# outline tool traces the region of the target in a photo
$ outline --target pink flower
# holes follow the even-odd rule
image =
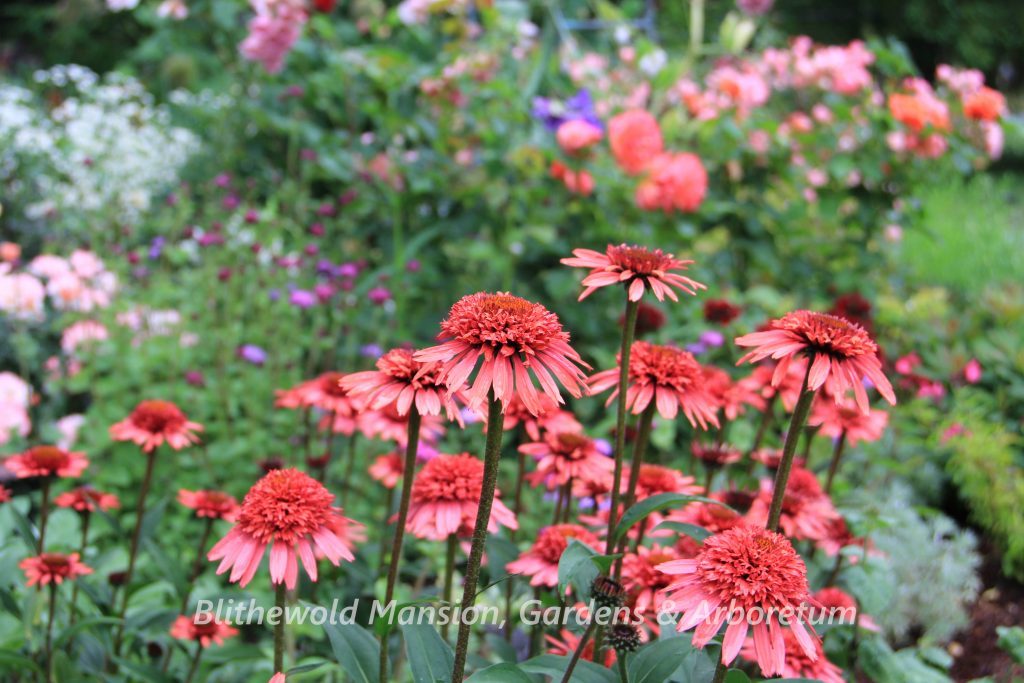
[[[570,481],[599,481],[609,476],[614,467],[613,461],[598,450],[596,442],[583,434],[575,432],[561,433],[547,432],[544,437],[543,441],[524,444],[519,447],[520,452],[530,455],[537,460],[535,471],[526,476],[533,486],[543,484],[550,490],[563,485]]]
[[[84,453],[78,452],[66,451],[58,447],[49,445],[42,445],[33,447],[20,454],[9,457],[3,464],[18,478],[41,477],[78,477],[85,470],[89,463]]]
[[[135,443],[147,454],[166,442],[173,450],[179,450],[198,442],[200,438],[194,433],[203,430],[202,425],[188,420],[187,416],[172,402],[160,400],[146,400],[139,403],[127,418],[111,426],[109,430],[110,436],[114,441],[130,441]]]
[[[636,175],[644,171],[650,162],[664,150],[661,131],[657,121],[651,114],[643,110],[635,109],[618,114],[609,121],[608,127],[610,147],[615,160],[627,174]]]
[[[971,359],[966,365],[963,370],[964,380],[970,384],[976,384],[982,380],[982,367],[980,363],[977,359]]]
[[[618,245],[608,245],[604,253],[588,249],[573,249],[573,257],[561,259],[561,263],[568,266],[591,269],[582,282],[585,288],[577,300],[581,301],[601,287],[620,285],[626,286],[629,300],[638,302],[648,288],[660,302],[666,297],[673,301],[679,301],[675,289],[696,296],[697,290],[706,289],[705,285],[671,271],[685,271],[694,261],[675,258],[674,254],[660,250],[622,243]]]
[[[238,635],[239,631],[231,626],[226,622],[213,619],[199,623],[197,616],[190,617],[183,615],[178,615],[170,630],[170,635],[178,639],[198,642],[201,648],[208,648],[211,644],[222,645],[226,639]]]
[[[596,550],[599,546],[599,539],[592,532],[581,526],[574,524],[558,524],[542,529],[529,550],[521,554],[518,559],[506,565],[506,572],[513,574],[521,574],[531,577],[529,585],[552,587],[558,585],[558,567],[560,559],[570,540],[574,538]]]
[[[572,119],[562,123],[557,130],[556,134],[557,142],[567,154],[579,154],[600,141],[603,136],[601,129],[594,125],[582,119]]]
[[[637,205],[643,210],[660,210],[669,213],[675,210],[687,213],[695,212],[700,206],[707,192],[708,182],[707,174],[699,157],[690,153],[663,153],[654,158],[647,167],[645,179],[637,186],[635,197]]]
[[[250,21],[248,27],[249,33],[239,47],[242,56],[251,61],[259,61],[269,73],[278,73],[283,67],[284,60],[299,37],[308,17],[301,3],[291,0],[251,0],[256,14]]]

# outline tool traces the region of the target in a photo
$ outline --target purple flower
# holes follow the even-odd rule
[[[608,440],[599,438],[594,440],[595,445],[597,450],[602,454],[606,456],[611,456],[613,453],[613,448],[611,444]]]
[[[709,330],[702,333],[699,338],[700,342],[708,348],[714,348],[721,347],[724,343],[724,336],[719,330]]]
[[[326,303],[333,296],[335,289],[330,285],[325,283],[321,283],[314,286],[314,291],[318,299],[322,303]]]
[[[333,265],[328,259],[322,259],[317,262],[316,267],[316,274],[323,276],[328,276],[332,274],[334,269]]]
[[[412,259],[407,262],[406,267],[407,272],[414,273],[419,272],[421,268],[421,264],[419,260],[415,259]]]
[[[371,302],[377,305],[382,305],[392,298],[391,292],[387,288],[381,287],[374,287],[368,291],[367,296]]]
[[[326,217],[330,217],[336,215],[336,205],[332,202],[325,202],[318,207],[316,211],[317,215]]]
[[[152,240],[149,251],[149,260],[157,260],[161,255],[163,247],[166,241],[163,236],[157,236]]]
[[[261,347],[251,344],[246,344],[238,347],[237,352],[238,357],[249,363],[257,366],[261,366],[266,362],[267,356],[266,352]]]
[[[699,355],[707,351],[707,346],[701,341],[696,342],[685,345],[684,349],[695,355]]]
[[[583,120],[603,130],[603,125],[597,114],[591,95],[587,89],[582,89],[563,103],[540,97],[534,99],[532,116],[542,122],[549,130],[554,131],[564,122],[572,120]]]
[[[365,357],[372,358],[378,358],[383,355],[383,350],[381,346],[372,343],[364,345],[360,349],[360,354]]]
[[[231,181],[231,176],[226,173],[222,173],[215,176],[213,181],[214,185],[221,188],[225,188],[229,186]]]
[[[203,375],[201,372],[194,370],[190,370],[185,373],[184,378],[187,384],[196,387],[201,387],[205,386],[205,380]]]
[[[277,301],[280,299],[281,293],[279,289],[273,288],[268,291],[268,296],[271,301]]]
[[[293,305],[301,309],[307,309],[316,305],[317,303],[317,297],[312,291],[300,289],[294,289],[289,296],[289,302]]]
[[[339,265],[335,272],[335,276],[342,278],[354,278],[358,276],[360,270],[357,264],[350,262]]]
[[[227,195],[226,195],[222,201],[222,205],[224,209],[228,210],[232,210],[238,207],[240,203],[240,200],[237,195],[232,193]]]
[[[254,209],[248,209],[244,215],[244,219],[246,223],[253,224],[259,222],[259,213]]]

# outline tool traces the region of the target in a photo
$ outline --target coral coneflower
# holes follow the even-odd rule
[[[800,468],[793,468],[782,501],[780,528],[787,536],[799,540],[813,540],[818,541],[828,537],[830,525],[839,515],[829,497],[823,490],[816,475],[811,471]],[[760,493],[753,503],[747,515],[749,524],[764,525],[768,517],[770,505],[774,492],[774,483],[769,480],[762,480]]]
[[[704,303],[703,310],[703,314],[705,321],[725,326],[732,322],[741,314],[742,310],[740,307],[724,299],[709,299]]]
[[[232,522],[236,519],[239,509],[238,501],[232,496],[222,491],[210,490],[191,491],[182,488],[178,492],[178,502],[184,506],[195,511],[196,518],[221,519]]]
[[[652,496],[667,493],[683,493],[692,494],[701,492],[701,488],[695,485],[695,481],[693,477],[685,475],[673,469],[664,466],[652,464],[642,464],[638,474],[635,495],[636,502]]]
[[[116,495],[104,492],[88,487],[79,487],[63,493],[57,496],[54,502],[57,507],[72,509],[81,513],[89,513],[99,510],[106,511],[119,508],[121,503]]]
[[[531,372],[540,384],[541,392],[558,403],[562,401],[555,379],[573,396],[578,398],[585,387],[585,375],[578,366],[588,367],[569,343],[569,335],[563,328],[556,315],[541,305],[513,295],[500,293],[478,293],[466,296],[453,305],[448,316],[441,324],[440,339],[448,339],[444,343],[418,352],[413,357],[422,362],[442,362],[441,378],[452,392],[462,388],[482,357],[483,361],[475,380],[466,393],[471,406],[486,405],[490,391],[506,407],[517,394],[531,413],[538,414],[542,408],[537,390],[532,381]]]
[[[815,616],[831,619],[830,624],[851,625],[855,624],[868,630],[879,632],[881,627],[869,616],[859,612],[856,601],[851,595],[836,587],[825,587],[813,594],[814,601],[818,603],[818,607],[815,611]]]
[[[564,627],[557,636],[549,634],[544,635],[547,643],[547,653],[558,656],[565,657],[573,656],[580,644],[581,636]],[[588,639],[581,652],[580,659],[587,661],[594,661],[595,643],[593,639]],[[615,664],[616,658],[614,649],[610,648],[604,652],[604,665],[609,668]]]
[[[747,405],[762,411],[767,405],[760,392],[760,384],[747,377],[734,382],[724,370],[710,366],[703,366],[705,387],[708,393],[712,396],[722,409],[726,419],[732,421],[745,412]]]
[[[639,546],[635,552],[626,554],[622,562],[622,583],[633,597],[635,610],[642,613],[657,613],[666,598],[663,590],[673,582],[670,576],[657,570],[658,565],[683,558],[678,550],[671,546],[660,546],[656,545],[650,548]]]
[[[755,658],[764,676],[783,675],[787,647],[782,631],[791,629],[799,649],[811,660],[817,660],[816,639],[799,619],[809,596],[805,565],[788,540],[780,534],[759,527],[739,526],[707,538],[696,558],[676,560],[659,565],[659,571],[679,578],[665,589],[682,617],[677,627],[680,632],[696,627],[693,637],[693,645],[703,648],[727,622],[720,661],[728,666],[736,657],[752,627],[755,646]],[[780,620],[780,614],[793,615],[785,626]]]
[[[67,451],[56,446],[45,445],[30,448],[22,453],[7,458],[4,464],[17,478],[42,477],[78,477],[90,463],[84,453],[79,452]]]
[[[445,540],[451,534],[464,535],[473,529],[483,488],[484,462],[468,454],[454,455],[440,455],[427,462],[417,474],[413,482],[407,526],[408,530],[418,537],[433,540]],[[495,533],[500,525],[513,529],[519,528],[515,516],[500,500],[496,499],[492,502],[491,517],[487,528],[490,533]]]
[[[311,380],[302,383],[291,389],[277,392],[276,407],[295,408],[312,407],[317,408],[325,413],[352,417],[357,414],[362,407],[362,402],[354,398],[342,385],[342,381],[346,376],[339,372],[326,372]]]
[[[845,401],[819,400],[815,402],[808,422],[809,426],[820,426],[822,434],[831,438],[838,438],[842,435],[852,446],[861,441],[872,442],[881,438],[888,424],[888,413],[882,410],[870,409],[864,413],[855,406]]]
[[[695,261],[678,259],[672,254],[635,245],[607,245],[605,253],[587,249],[577,249],[573,251],[574,257],[560,259],[562,264],[574,267],[589,268],[590,272],[581,282],[586,288],[579,297],[581,301],[599,288],[619,284],[626,286],[629,301],[639,301],[648,288],[660,302],[666,297],[673,301],[678,301],[676,289],[692,295],[701,289],[706,289],[705,285],[671,271],[684,271]]]
[[[574,432],[560,433],[547,432],[542,441],[524,444],[519,447],[520,451],[532,456],[537,460],[536,470],[527,476],[533,486],[544,484],[550,489],[566,484],[570,480],[579,481],[600,480],[609,476],[614,466],[613,461],[601,453],[596,442],[583,434]]]
[[[270,572],[272,583],[279,584],[284,582],[290,590],[295,587],[298,575],[298,557],[311,580],[316,581],[318,576],[314,545],[337,567],[341,560],[352,561],[354,557],[341,530],[353,521],[342,516],[339,509],[333,506],[334,496],[320,483],[296,469],[281,469],[270,472],[257,482],[243,499],[236,523],[232,530],[209,551],[207,558],[212,561],[221,560],[216,574],[222,574],[231,569],[229,580],[244,587],[250,582],[258,568],[266,549],[270,547]]]
[[[426,363],[415,360],[413,350],[397,348],[384,354],[376,363],[378,370],[353,373],[346,376],[341,380],[341,385],[352,396],[364,400],[370,409],[380,409],[388,405],[394,405],[399,416],[406,416],[413,404],[421,415],[439,415],[443,407],[449,420],[461,420],[457,406],[446,386],[440,379],[441,364],[436,362]],[[453,395],[459,396],[458,389]]]
[[[794,631],[789,629],[782,629],[779,638],[781,646],[785,653],[776,674],[789,680],[809,680],[824,683],[844,683],[845,679],[841,669],[826,658],[821,643],[816,640],[812,641],[814,656],[810,656]],[[756,640],[751,638],[746,640],[740,652],[741,657],[747,661],[761,663]]]
[[[536,540],[528,550],[506,566],[506,572],[513,574],[523,574],[531,577],[529,585],[552,587],[558,585],[558,569],[559,561],[570,540],[574,538],[595,550],[599,549],[599,540],[595,534],[583,527],[575,524],[557,524],[544,528],[539,532]]]
[[[183,615],[179,615],[171,626],[170,635],[180,640],[193,641],[198,642],[201,648],[207,648],[212,644],[223,645],[226,639],[236,636],[240,632],[226,622],[215,619],[203,620],[201,624],[197,620],[198,615],[191,617]]]
[[[858,405],[863,413],[868,411],[868,400],[862,381],[867,378],[889,403],[895,405],[896,399],[889,381],[882,372],[877,345],[862,327],[841,317],[799,309],[771,322],[769,330],[749,334],[735,339],[736,345],[755,348],[740,359],[737,364],[759,361],[770,356],[778,361],[772,380],[773,386],[779,386],[796,354],[804,352],[812,362],[807,377],[808,391],[815,391],[823,386],[829,394],[839,400],[849,389],[853,390]]]
[[[772,448],[761,448],[754,451],[749,455],[751,459],[764,465],[770,469],[778,469],[782,461],[783,453],[782,449]],[[805,466],[805,462],[803,458],[794,458],[793,462],[793,466],[797,468],[801,468]]]
[[[557,403],[545,394],[540,394],[538,398],[539,411],[535,414],[530,412],[517,394],[505,409],[503,420],[503,430],[510,431],[521,425],[531,441],[540,441],[542,431],[555,432],[581,432],[583,428],[571,412],[561,409]]]
[[[712,503],[694,502],[680,510],[674,510],[669,513],[669,519],[695,525],[703,528],[714,535],[747,523],[744,517],[732,507]],[[726,502],[727,495],[721,492],[717,492],[710,495],[712,499]]]
[[[111,426],[109,431],[111,438],[117,441],[130,441],[140,446],[144,452],[151,452],[166,442],[173,449],[178,450],[200,441],[195,433],[203,431],[202,425],[188,420],[187,416],[172,402],[160,400],[146,400],[139,403],[126,419]]]
[[[694,441],[691,445],[691,450],[694,456],[706,466],[713,468],[718,468],[738,462],[742,458],[742,454],[738,449],[727,444],[704,444]]]
[[[365,410],[356,417],[355,423],[361,434],[368,438],[376,438],[386,441],[394,441],[401,449],[407,446],[409,435],[410,414],[400,415],[395,404],[389,404],[378,410]],[[427,450],[435,445],[444,433],[445,429],[440,416],[427,414],[419,416],[418,440],[417,445],[420,451]]]
[[[25,574],[28,586],[38,585],[59,584],[66,580],[72,580],[80,576],[91,574],[93,570],[80,561],[80,555],[76,553],[67,554],[51,553],[43,553],[38,556],[26,558],[20,562],[19,566]]]
[[[389,489],[393,489],[402,477],[404,470],[402,453],[393,451],[377,457],[368,469],[368,471],[371,477]]]
[[[701,366],[689,352],[674,347],[657,345],[642,341],[633,344],[629,362],[626,406],[635,414],[640,414],[653,402],[662,418],[673,420],[681,408],[691,425],[707,430],[709,424],[718,426],[717,403],[707,390]],[[597,373],[589,379],[592,394],[597,393],[615,387],[606,404],[610,404],[618,394],[619,367]]]

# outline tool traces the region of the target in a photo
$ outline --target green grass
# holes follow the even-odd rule
[[[922,197],[924,213],[924,230],[907,230],[900,256],[915,280],[920,284],[942,285],[965,293],[979,293],[987,287],[1007,282],[1020,282],[1024,275],[1024,175],[1007,174],[1002,176],[978,175],[966,182],[957,180],[928,190]]]

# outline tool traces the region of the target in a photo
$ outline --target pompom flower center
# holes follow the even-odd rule
[[[697,561],[696,574],[706,592],[719,598],[725,603],[735,600],[737,605],[744,608],[793,607],[801,605],[807,595],[806,569],[793,547],[781,534],[756,527],[738,527],[707,538]]]
[[[167,431],[174,431],[183,427],[187,421],[186,416],[177,406],[170,402],[161,400],[147,400],[140,403],[132,412],[130,419],[133,424],[144,431],[155,434]]]
[[[442,388],[444,385],[438,381],[440,365],[435,363],[431,364],[425,364],[414,359],[414,351],[407,349],[392,349],[380,358],[376,364],[379,371],[393,378],[407,382],[416,388]]]
[[[570,432],[566,432],[557,434],[555,454],[573,460],[582,459],[588,456],[594,448],[594,444],[592,440],[584,435]]]
[[[237,524],[241,530],[261,543],[276,541],[291,545],[329,524],[332,516],[334,496],[320,483],[307,475],[295,469],[279,469],[270,472],[254,485],[242,502]]]
[[[71,568],[71,562],[69,557],[61,554],[53,554],[45,553],[40,555],[40,559],[45,568],[45,571],[54,575],[65,575],[69,573]]]
[[[682,390],[692,385],[701,375],[700,365],[690,353],[681,349],[642,342],[633,344],[629,370],[632,382],[645,381]]]
[[[877,346],[866,331],[860,326],[841,317],[829,314],[806,311],[794,311],[772,324],[777,329],[787,330],[802,336],[815,352],[839,358],[848,358],[877,352]]]
[[[420,502],[472,502],[479,501],[482,491],[484,463],[471,456],[439,456],[428,462],[416,478],[413,485],[413,497]]]
[[[546,528],[540,535],[533,550],[543,560],[552,564],[557,564],[568,545],[570,539],[578,538],[585,542],[589,540],[588,533],[584,530],[571,525],[560,525]]]
[[[568,337],[556,316],[541,305],[507,293],[479,293],[467,296],[454,304],[447,319],[441,325],[443,334],[475,346],[481,346],[507,356],[520,353],[528,356],[545,350],[555,341],[567,341]]]

